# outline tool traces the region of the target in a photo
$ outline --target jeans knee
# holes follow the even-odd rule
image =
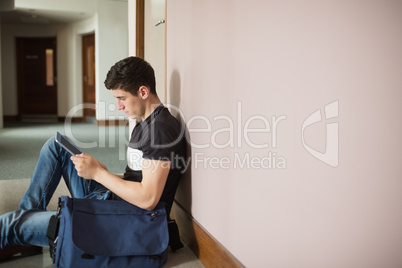
[[[50,149],[51,150],[55,150],[57,145],[56,140],[55,142],[55,137],[52,137],[48,139],[44,144],[42,148],[42,151],[45,151]]]
[[[55,137],[51,137],[46,141],[45,146],[54,146],[56,143]]]

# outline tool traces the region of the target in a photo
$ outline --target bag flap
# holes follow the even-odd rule
[[[72,232],[72,238],[75,245],[86,253],[93,255],[110,256],[149,255],[157,255],[165,251],[168,246],[169,240],[166,211],[163,203],[159,203],[155,209],[150,211],[139,208],[124,201],[110,200],[78,199],[73,199]]]

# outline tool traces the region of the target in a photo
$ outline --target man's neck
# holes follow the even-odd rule
[[[154,110],[161,104],[161,102],[157,96],[151,96],[148,103],[147,102],[145,112],[141,119],[144,120],[151,115]]]

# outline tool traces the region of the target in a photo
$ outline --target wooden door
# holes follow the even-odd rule
[[[57,116],[57,91],[56,68],[56,38],[17,38],[17,60],[18,110],[20,116],[29,115],[52,115]]]
[[[95,105],[96,101],[95,88],[95,34],[90,34],[82,37],[83,57],[83,99],[85,104],[91,104],[87,106],[93,108],[84,108],[84,120],[88,116],[95,117],[96,113]]]

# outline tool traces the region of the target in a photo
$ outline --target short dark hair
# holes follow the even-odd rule
[[[134,57],[128,57],[124,59],[119,61],[112,66],[108,72],[104,83],[107,89],[120,89],[129,92],[133,95],[136,95],[138,91],[141,86],[145,86],[149,88],[151,94],[157,95],[156,91],[156,87],[155,76],[154,71],[152,67],[148,62],[141,58],[132,56]]]

